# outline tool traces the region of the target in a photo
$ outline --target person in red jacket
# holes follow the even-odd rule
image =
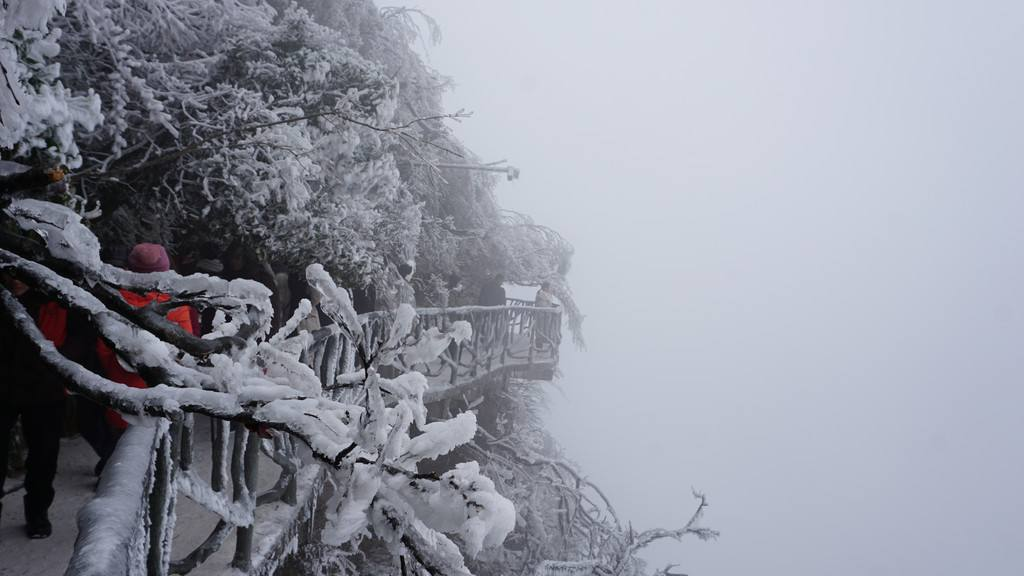
[[[108,379],[136,388],[144,388],[149,385],[132,369],[130,364],[120,359],[115,351],[102,340],[97,342],[97,354],[104,374]],[[170,262],[166,250],[160,244],[143,243],[135,246],[131,251],[127,259],[126,265],[129,270],[140,273],[161,272],[170,270]],[[171,296],[155,291],[140,294],[122,289],[121,296],[134,307],[142,307],[152,302],[168,302]],[[167,313],[167,319],[177,324],[192,335],[196,333],[192,318],[191,306],[180,306]],[[116,430],[123,431],[128,425],[116,411],[107,410],[107,421]]]

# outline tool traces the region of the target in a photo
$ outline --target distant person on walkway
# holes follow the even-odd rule
[[[206,241],[200,249],[199,258],[194,265],[195,271],[213,276],[219,276],[223,275],[224,269],[224,265],[220,257],[220,252],[216,244]]]
[[[411,282],[414,271],[413,266],[407,262],[402,262],[397,267],[398,274],[400,277],[397,283],[397,304],[408,304],[414,307],[416,306],[415,292]]]
[[[278,278],[271,264],[240,242],[241,241],[236,239],[227,249],[222,262],[224,268],[222,273],[217,275],[227,280],[244,279],[257,281],[267,287],[271,292],[274,305],[274,314],[272,325],[275,329],[281,326],[288,320],[284,315],[284,309],[280,303],[281,291]]]
[[[8,451],[11,430],[19,416],[28,450],[26,465],[24,506],[27,534],[32,539],[48,538],[53,532],[47,513],[55,495],[53,483],[56,472],[64,416],[65,394],[62,379],[39,359],[28,339],[14,328],[5,326],[0,332],[0,362],[5,372],[0,385],[0,490],[6,480]],[[18,280],[5,278],[5,284],[31,315],[44,336],[66,356],[76,361],[87,355],[91,343],[81,337],[89,323],[78,314],[71,314],[59,304],[48,300]]]
[[[551,307],[555,306],[554,297],[550,290],[550,282],[543,282],[537,292],[534,301],[535,306],[540,307]]]
[[[148,384],[104,341],[100,339],[97,343],[97,352],[104,375],[109,379],[136,388],[146,388]],[[170,270],[170,261],[165,249],[159,244],[142,243],[135,246],[130,253],[126,263],[129,270],[140,273],[164,272]],[[137,308],[145,306],[152,302],[166,302],[171,299],[169,295],[155,291],[139,294],[123,289],[120,294],[128,303]],[[165,317],[190,334],[196,334],[196,329],[192,323],[191,307],[185,305],[174,308]],[[122,431],[127,428],[127,423],[115,411],[107,409],[107,421],[116,429]],[[101,454],[101,461],[106,461]]]
[[[224,266],[220,256],[220,251],[217,245],[211,242],[205,242],[200,248],[196,259],[191,266],[191,272],[205,274],[217,277],[223,276]],[[213,328],[213,323],[217,310],[211,306],[200,311],[190,306],[192,324],[196,331],[196,335],[204,335],[210,333]]]
[[[376,288],[372,282],[368,282],[367,284],[361,287],[356,287],[351,290],[352,294],[353,306],[357,314],[365,314],[376,310]]]
[[[441,308],[447,308],[449,307],[452,296],[456,296],[462,291],[463,287],[461,279],[456,273],[451,273],[447,279],[444,286],[438,290],[439,302]]]
[[[505,291],[502,285],[504,282],[504,276],[500,273],[495,275],[482,286],[479,301],[479,305],[484,306],[504,306],[506,303],[506,298]]]

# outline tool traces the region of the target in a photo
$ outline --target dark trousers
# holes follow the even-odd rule
[[[96,453],[102,463],[97,467],[101,470],[112,453],[120,436],[120,431],[113,428],[109,423],[106,417],[106,408],[82,396],[76,396],[76,408],[79,432]]]
[[[25,512],[27,517],[45,513],[53,501],[54,495],[53,483],[56,473],[64,413],[64,401],[60,401],[34,405],[14,406],[7,405],[0,407],[0,448],[0,489],[6,479],[7,471],[7,461],[11,431],[19,414],[21,418],[23,434],[27,445],[28,455],[26,462],[25,487]]]

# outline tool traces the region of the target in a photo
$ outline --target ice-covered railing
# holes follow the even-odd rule
[[[468,574],[462,556],[499,544],[514,526],[515,510],[472,461],[443,474],[418,474],[416,462],[442,455],[473,438],[477,428],[472,412],[428,423],[423,399],[442,370],[450,370],[443,385],[459,385],[503,366],[556,358],[561,322],[556,310],[503,307],[416,311],[405,305],[393,313],[357,317],[347,296],[318,265],[309,266],[307,278],[333,324],[315,334],[295,330],[312,308],[305,300],[283,329],[272,331],[270,293],[256,282],[172,273],[134,274],[102,263],[97,241],[72,210],[35,200],[4,201],[0,222],[0,271],[91,321],[100,337],[151,386],[139,390],[110,381],[65,357],[45,339],[17,297],[0,286],[0,318],[27,340],[42,362],[64,378],[69,389],[119,411],[133,424],[113,461],[130,464],[103,480],[98,498],[109,499],[82,512],[80,536],[69,574],[110,574],[112,564],[126,563],[114,572],[185,573],[212,555],[234,533],[233,567],[247,572],[268,573],[275,561],[254,563],[254,533],[259,505],[279,501],[294,505],[298,470],[323,470],[338,488],[326,506],[327,524],[322,537],[327,545],[352,547],[369,534],[382,540],[396,557],[431,574]],[[221,518],[216,527],[195,550],[171,558],[176,496],[183,494]],[[199,339],[164,318],[168,310],[184,305],[216,311],[213,332]],[[202,478],[193,465],[197,418],[209,418],[212,467],[208,478]],[[281,467],[281,477],[269,491],[255,492],[261,452]],[[120,291],[165,293],[170,300],[134,309]],[[116,554],[95,554],[97,546],[111,547]],[[447,535],[458,535],[458,546]]]
[[[160,515],[173,501],[161,500],[162,506],[148,506],[151,495],[167,494],[168,483],[163,469],[158,469],[156,456],[160,454],[167,442],[167,425],[155,427],[131,427],[125,432],[100,481],[95,497],[78,514],[79,534],[74,555],[66,571],[67,575],[117,574],[143,573],[148,563],[150,550],[159,563],[164,548],[162,544],[169,541],[170,531],[165,515]],[[151,538],[157,545],[150,546]]]
[[[223,515],[198,546],[188,551],[175,551],[169,564],[171,573],[186,574],[200,565],[228,543],[234,530],[232,565],[245,571],[258,567],[263,574],[275,559],[253,559],[255,544],[251,526],[262,506],[278,502],[297,506],[298,469],[304,464],[299,449],[289,436],[277,435],[272,439],[261,439],[244,427],[213,418],[206,437],[195,426],[195,418],[188,414],[181,422],[155,432],[151,428],[131,427],[131,434],[142,437],[146,448],[139,453],[138,441],[126,442],[113,461],[128,463],[129,474],[116,465],[112,468],[119,477],[129,477],[137,507],[111,515],[98,510],[109,510],[110,492],[118,491],[126,481],[105,479],[97,498],[79,518],[81,538],[68,574],[88,574],[88,566],[104,567],[91,573],[107,574],[111,565],[126,561],[160,563],[174,532],[134,531],[128,528],[151,523],[159,527],[167,509],[174,506],[173,491],[207,505],[208,510]],[[411,365],[433,380],[460,388],[505,367],[518,367],[556,360],[561,320],[557,310],[513,307],[472,307],[445,309],[421,309],[410,333],[419,341],[424,333],[437,335],[458,320],[468,320],[481,327],[466,341],[448,345],[436,360]],[[353,373],[362,363],[353,344],[334,323],[314,332],[301,357],[324,383],[336,382],[338,374]],[[257,495],[251,514],[242,505],[247,490],[253,494],[259,466],[270,459],[282,469],[273,487]],[[390,334],[395,315],[381,312],[359,317],[366,340],[379,342],[369,353],[377,353],[381,341],[375,336]],[[162,443],[169,443],[175,481],[172,486],[157,468],[161,460],[151,457],[161,449]],[[194,458],[197,441],[210,443],[210,477],[200,477]],[[122,543],[104,548],[99,534],[116,534]],[[99,563],[82,561],[102,549]],[[342,385],[334,388],[340,397],[350,387]],[[145,554],[127,552],[139,549],[142,542]],[[527,350],[517,342],[531,346]]]
[[[435,458],[472,439],[478,429],[472,412],[427,423],[424,399],[439,368],[449,367],[448,385],[514,361],[525,362],[540,352],[549,358],[556,354],[558,316],[547,311],[517,312],[511,307],[416,311],[406,305],[389,315],[356,316],[348,296],[318,264],[307,268],[307,278],[331,324],[317,336],[296,329],[313,308],[306,300],[282,329],[273,331],[270,292],[255,282],[163,273],[135,274],[102,263],[97,242],[75,213],[61,206],[33,200],[3,201],[0,217],[0,271],[88,320],[124,363],[151,386],[135,389],[113,382],[62,355],[39,331],[27,310],[6,287],[0,287],[0,319],[26,339],[43,364],[61,376],[70,390],[123,413],[133,427],[113,460],[132,464],[103,480],[99,496],[109,501],[86,509],[70,574],[110,574],[112,563],[126,562],[116,572],[162,574],[172,568],[181,574],[210,556],[234,533],[234,568],[266,574],[273,562],[254,565],[253,542],[259,505],[268,501],[294,502],[297,470],[324,470],[337,488],[326,507],[325,545],[352,548],[370,534],[385,543],[395,558],[433,574],[469,574],[462,557],[499,544],[515,525],[515,510],[471,461],[442,474],[416,472],[419,460]],[[184,495],[220,517],[218,525],[196,549],[170,559],[176,496]],[[184,305],[215,310],[214,331],[199,339],[164,318],[168,310]],[[205,479],[193,465],[197,418],[211,418],[211,473]],[[269,491],[255,492],[261,451],[282,468],[281,477]],[[134,309],[120,291],[165,293],[170,300]],[[94,554],[97,544],[125,551],[106,555]],[[135,469],[133,490],[119,490],[126,478]]]
[[[507,305],[494,307],[470,306],[444,309],[434,308],[418,309],[418,321],[411,332],[418,340],[427,344],[437,341],[437,337],[456,322],[463,321],[474,327],[472,335],[460,343],[444,347],[437,353],[433,350],[425,350],[426,354],[406,354],[398,357],[398,365],[405,370],[414,370],[425,374],[433,385],[428,392],[428,399],[434,399],[472,384],[478,379],[499,370],[529,365],[557,363],[561,334],[562,319],[560,309]],[[372,343],[380,341],[378,335],[385,334],[391,329],[393,316],[385,311],[366,315],[363,328],[366,341],[370,342],[371,353],[376,350]]]

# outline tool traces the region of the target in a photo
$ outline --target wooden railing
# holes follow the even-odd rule
[[[435,327],[442,331],[447,329],[453,322],[465,320],[474,328],[470,341],[451,346],[436,359],[428,364],[407,365],[400,359],[402,369],[419,371],[427,376],[431,389],[425,399],[429,402],[448,395],[451,391],[473,385],[480,378],[497,370],[538,363],[557,363],[561,333],[561,315],[559,309],[517,305],[508,305],[499,307],[470,306],[446,309],[418,309],[418,322],[413,331],[414,337],[419,338],[423,332]],[[390,331],[392,317],[389,313],[377,312],[365,316],[364,333],[371,355]]]
[[[150,554],[157,560],[162,555],[170,535],[166,530],[169,526],[155,517],[169,509],[174,503],[165,499],[174,492],[167,489],[170,485],[162,468],[156,465],[155,458],[169,439],[167,421],[158,421],[155,427],[133,426],[124,433],[101,479],[95,497],[78,512],[78,536],[73,554],[65,575],[97,576],[150,573]],[[165,501],[158,503],[152,501],[162,496]]]
[[[79,534],[66,575],[103,576],[114,574],[186,574],[219,552],[234,533],[231,567],[248,574],[272,574],[300,525],[311,517],[326,471],[310,457],[305,447],[283,433],[265,439],[241,425],[212,418],[186,416],[176,423],[157,419],[155,427],[130,426],[105,471],[95,498],[81,510],[78,520]],[[497,371],[556,364],[561,333],[561,314],[557,308],[540,308],[516,300],[505,306],[420,309],[413,333],[416,337],[435,326],[442,331],[458,320],[466,320],[473,326],[473,338],[445,350],[435,362],[401,367],[425,373],[431,386],[424,400],[429,403],[470,387]],[[323,383],[333,383],[338,374],[352,371],[361,365],[353,346],[335,325],[318,329],[302,360],[314,369]],[[182,494],[218,517],[216,524],[199,544],[185,554],[172,554],[176,498]],[[262,505],[285,503],[297,513],[276,519],[278,542],[255,553],[255,526]],[[387,337],[393,317],[390,313],[377,312],[361,316],[369,355]],[[259,493],[256,488],[261,465],[276,464],[282,471],[272,487]],[[201,475],[196,456],[208,457],[207,473]],[[116,502],[116,513],[109,512]]]

